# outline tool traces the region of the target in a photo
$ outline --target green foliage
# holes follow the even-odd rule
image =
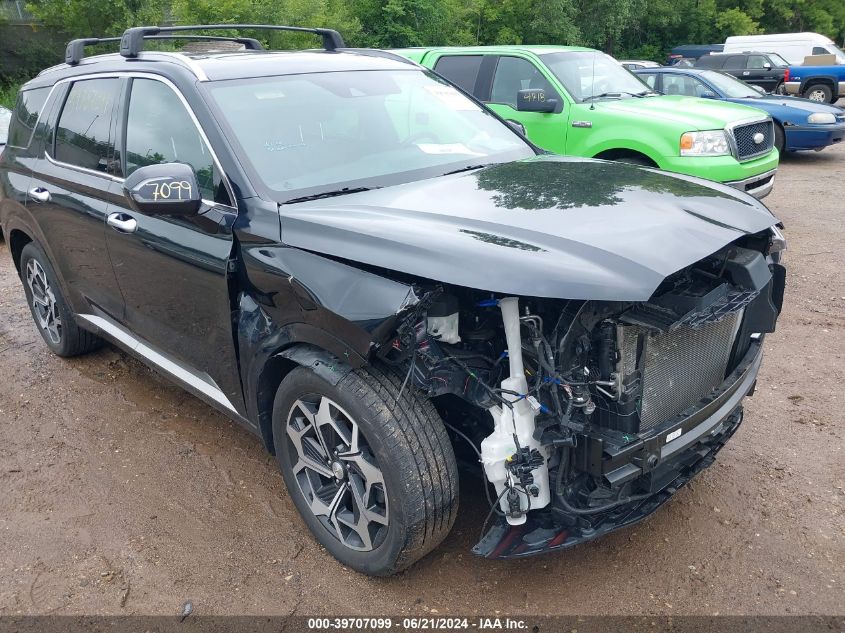
[[[267,23],[322,26],[340,30],[349,46],[390,48],[416,46],[488,44],[577,44],[600,48],[620,58],[633,57],[662,61],[671,47],[687,43],[717,43],[729,35],[774,32],[813,31],[826,34],[841,44],[845,41],[845,1],[841,0],[99,0],[95,5],[88,0],[31,0],[26,6],[42,24],[57,31],[56,40],[72,36],[117,35],[130,25],[174,23]],[[13,50],[23,74],[31,74],[30,67],[55,63],[56,52],[34,43]],[[273,48],[303,48],[317,44],[311,35],[251,33]],[[8,83],[14,73],[0,71],[0,80]]]
[[[8,85],[0,85],[0,106],[5,106],[11,110],[14,106],[20,85],[18,84],[10,84]]]

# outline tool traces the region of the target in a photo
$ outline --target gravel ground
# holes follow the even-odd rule
[[[109,347],[84,358],[65,360],[50,355],[33,326],[5,243],[0,247],[0,614],[177,614],[188,599],[198,614],[463,614],[845,614],[845,418],[845,219],[845,144],[833,150],[785,157],[768,203],[787,226],[789,275],[785,310],[776,333],[766,340],[766,356],[756,395],[747,402],[745,422],[711,467],[644,523],[567,552],[515,562],[490,562],[469,554],[486,507],[465,488],[458,523],[442,546],[407,572],[390,579],[371,580],[342,567],[312,540],[292,505],[276,467],[255,437],[118,350]]]

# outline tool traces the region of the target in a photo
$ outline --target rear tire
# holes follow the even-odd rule
[[[782,96],[786,95],[786,91],[784,81],[783,83],[782,81],[777,84],[772,92],[774,94]]]
[[[34,321],[47,346],[59,357],[71,357],[87,353],[100,347],[103,343],[102,339],[78,326],[71,310],[61,291],[56,274],[43,250],[34,242],[30,242],[22,250],[20,260],[20,275],[23,283],[27,301]]]
[[[351,371],[334,386],[304,366],[294,369],[279,385],[273,408],[273,434],[276,457],[291,498],[315,538],[342,564],[368,575],[388,576],[408,567],[436,547],[450,531],[458,509],[458,474],[454,453],[441,419],[430,402],[408,385],[394,406],[403,380],[372,366]]]
[[[833,91],[827,84],[820,84],[813,84],[807,87],[803,94],[803,97],[816,102],[825,103],[833,103]]]

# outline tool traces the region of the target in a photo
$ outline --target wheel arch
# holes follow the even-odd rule
[[[26,245],[34,241],[33,237],[23,230],[19,228],[13,228],[8,235],[8,239],[9,247],[16,270],[20,273],[20,263],[22,251]]]
[[[272,426],[272,416],[275,397],[280,384],[291,371],[300,366],[311,368],[319,377],[336,386],[343,377],[354,369],[351,365],[340,360],[330,352],[316,345],[305,343],[296,343],[275,351],[263,365],[257,379],[255,397],[259,431],[266,448],[272,454],[276,454]]]
[[[593,158],[605,160],[618,160],[622,158],[633,158],[642,159],[649,162],[654,167],[659,167],[658,163],[649,155],[638,150],[629,148],[611,148],[603,151],[595,155]]]

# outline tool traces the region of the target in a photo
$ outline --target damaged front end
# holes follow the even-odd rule
[[[471,447],[471,459],[481,461],[491,508],[483,537],[472,551],[490,558],[518,557],[572,546],[645,518],[709,463],[742,422],[742,399],[753,392],[761,359],[763,334],[773,331],[782,304],[785,275],[778,250],[782,245],[778,231],[773,229],[745,236],[665,279],[647,301],[571,300],[507,296],[437,284],[416,286],[419,302],[405,312],[394,335],[379,346],[375,354],[404,376],[403,389],[410,384],[431,396],[458,447]]]

